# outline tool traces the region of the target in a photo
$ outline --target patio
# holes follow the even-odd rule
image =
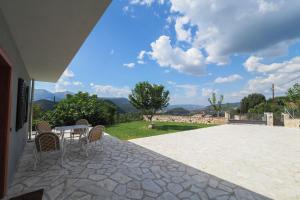
[[[68,146],[65,158],[65,163],[63,168],[58,164],[60,163],[55,154],[51,155],[43,159],[35,172],[33,169],[33,157],[32,153],[33,143],[28,143],[25,149],[13,182],[9,189],[7,198],[13,196],[38,189],[45,188],[44,197],[45,200],[64,199],[80,199],[84,200],[95,199],[148,199],[167,199],[171,200],[182,199],[207,199],[230,200],[241,200],[239,199],[253,200],[268,199],[268,198],[216,177],[159,154],[128,141],[121,141],[108,135],[104,135],[104,152],[98,150],[90,153],[87,159],[83,153],[79,154],[79,147],[76,142]]]

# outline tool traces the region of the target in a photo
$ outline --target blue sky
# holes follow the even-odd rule
[[[106,11],[57,83],[38,82],[36,88],[42,88],[53,92],[58,91],[86,91],[102,97],[127,97],[134,85],[140,81],[148,81],[152,83],[163,84],[171,92],[171,104],[208,104],[207,99],[213,92],[225,95],[225,102],[236,102],[246,95],[253,92],[259,92],[265,94],[268,98],[271,94],[271,83],[275,84],[276,94],[281,95],[294,83],[299,81],[300,71],[300,25],[300,2],[296,0],[285,1],[281,0],[247,0],[239,2],[232,0],[221,1],[183,0],[132,0],[126,1],[114,0]]]

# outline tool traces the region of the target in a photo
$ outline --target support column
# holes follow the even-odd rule
[[[28,140],[31,140],[32,138],[32,132],[33,116],[33,105],[34,91],[34,87],[35,81],[33,78],[31,81],[31,87],[30,102],[29,119],[28,135]]]
[[[264,114],[266,118],[266,125],[269,126],[273,126],[274,124],[274,122],[273,113],[269,112],[268,112],[264,113]]]
[[[229,112],[225,112],[225,122],[228,123],[230,119],[230,113]]]

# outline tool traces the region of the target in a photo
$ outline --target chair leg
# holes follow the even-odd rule
[[[61,167],[64,167],[63,161],[64,153],[62,149],[61,154]]]
[[[86,144],[85,149],[86,157],[88,157],[88,144]]]

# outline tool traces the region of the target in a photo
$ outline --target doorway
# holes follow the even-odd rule
[[[1,98],[0,109],[0,199],[5,195],[7,188],[8,161],[9,134],[10,134],[10,113],[11,103],[10,105],[11,99],[11,72],[11,66],[10,62],[6,59],[5,55],[1,49],[0,50],[0,94]]]

